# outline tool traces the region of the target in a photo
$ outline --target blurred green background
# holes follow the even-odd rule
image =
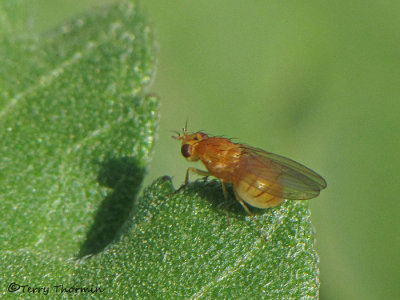
[[[189,131],[204,130],[211,134],[238,138],[239,141],[290,157],[317,171],[327,179],[328,189],[318,198],[310,201],[318,251],[320,257],[321,299],[400,299],[400,233],[400,202],[394,197],[400,193],[400,133],[400,1],[239,1],[235,0],[171,1],[148,0],[142,2],[156,29],[160,47],[158,70],[151,92],[159,94],[162,103],[159,136],[153,161],[145,181],[145,186],[159,176],[172,175],[176,188],[183,182],[185,170],[190,165],[181,157],[179,144],[170,138],[172,130],[180,130],[188,119]],[[77,13],[106,1],[71,0],[65,1],[36,0],[30,2],[27,11],[31,28],[35,31],[45,31]]]

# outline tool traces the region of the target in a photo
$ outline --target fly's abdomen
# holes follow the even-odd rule
[[[234,180],[234,188],[236,196],[241,198],[244,201],[254,207],[261,208],[267,208],[277,206],[281,204],[285,199],[275,196],[268,193],[268,189],[272,189],[281,188],[280,186],[267,181],[260,178],[254,175],[246,175],[249,177],[245,179],[238,179]]]

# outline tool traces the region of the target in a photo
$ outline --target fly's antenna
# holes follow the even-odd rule
[[[187,133],[187,129],[188,119],[186,119],[185,126],[183,129],[183,134],[186,135]]]
[[[175,136],[172,136],[172,138],[180,140],[183,140],[187,135],[187,128],[188,120],[186,120],[184,128],[182,128],[182,134],[177,131],[173,130],[170,131],[176,134]]]
[[[171,130],[169,131],[173,133],[176,135],[170,136],[174,139],[182,139],[182,137],[180,133],[181,132],[179,132],[175,130]]]

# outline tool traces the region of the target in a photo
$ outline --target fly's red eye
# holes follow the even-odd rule
[[[191,148],[190,144],[183,144],[181,148],[181,152],[184,157],[186,158],[191,156]]]

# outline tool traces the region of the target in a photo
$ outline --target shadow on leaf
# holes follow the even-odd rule
[[[223,193],[221,184],[219,180],[212,179],[214,180],[206,181],[197,180],[192,182],[185,187],[188,191],[192,191],[198,194],[200,197],[205,198],[212,204],[212,208],[216,211],[221,214],[226,214],[226,211],[242,217],[248,216],[245,210],[237,200],[234,194],[232,184],[226,184],[229,198],[225,200]],[[247,205],[251,212],[255,215],[261,215],[265,213],[265,209],[261,209],[253,207],[248,204]]]
[[[99,208],[92,227],[88,231],[86,240],[82,245],[77,258],[81,258],[88,255],[93,255],[103,250],[108,244],[117,239],[120,229],[131,214],[135,200],[144,176],[145,169],[139,166],[138,162],[132,158],[124,157],[122,158],[114,158],[101,163],[101,167],[98,177],[98,182],[103,186],[109,187],[113,189],[104,199]]]

